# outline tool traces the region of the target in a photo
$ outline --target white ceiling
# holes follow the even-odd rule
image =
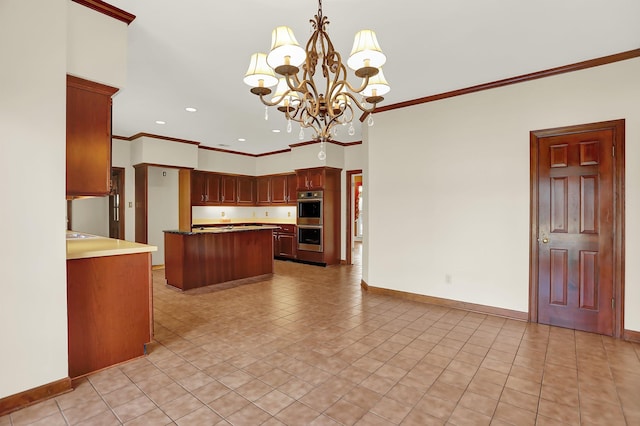
[[[293,29],[299,43],[304,46],[310,34],[309,20],[317,13],[317,0],[180,0],[106,0],[111,4],[137,16],[129,28],[128,79],[126,87],[115,96],[113,105],[113,134],[128,137],[141,132],[195,141],[207,146],[254,154],[277,151],[299,142],[297,124],[291,134],[286,133],[286,121],[276,109],[270,109],[268,122],[264,120],[264,106],[242,81],[252,52],[269,52],[272,28],[286,24]],[[329,18],[328,34],[346,62],[356,31],[367,28],[375,30],[380,44],[387,57],[384,73],[392,88],[382,106],[640,48],[640,0],[323,0],[323,14]],[[348,142],[361,140],[359,128],[355,136],[348,136],[346,127],[340,126],[336,141]],[[196,113],[185,112],[185,106],[198,108]],[[304,141],[311,140],[311,132],[307,129]],[[155,120],[166,121],[165,125],[156,125]]]

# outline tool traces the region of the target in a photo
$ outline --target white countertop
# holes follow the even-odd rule
[[[155,246],[98,236],[72,231],[67,231],[67,260],[107,256],[141,253],[157,251],[157,247]]]

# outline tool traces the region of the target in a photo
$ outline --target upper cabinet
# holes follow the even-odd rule
[[[302,169],[296,170],[297,180],[297,190],[317,190],[324,189],[326,176],[326,171],[331,169],[323,167],[318,168]]]
[[[296,205],[296,196],[297,182],[295,174],[284,174],[282,175],[273,175],[261,176],[256,179],[257,189],[257,205]]]
[[[217,174],[198,171],[193,170],[191,177],[191,201],[192,205],[199,205],[203,206],[208,205],[218,205],[221,201],[221,194],[220,189],[221,175]]]
[[[66,180],[66,197],[83,196],[104,196],[109,194],[110,190],[111,168],[111,115],[112,95],[116,93],[118,89],[68,75],[67,80]]]
[[[237,205],[256,205],[256,196],[255,185],[256,179],[251,176],[237,176]]]

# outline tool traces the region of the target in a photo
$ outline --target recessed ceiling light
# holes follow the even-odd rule
[[[280,130],[279,129],[275,129],[271,131],[274,133],[280,133]]]
[[[240,142],[243,142],[247,140],[244,138],[238,138],[239,143]]]
[[[157,124],[162,125],[166,124],[166,122],[161,120],[158,120],[154,122]]]
[[[196,112],[197,110],[196,108],[190,107],[186,107],[185,110],[189,112]]]

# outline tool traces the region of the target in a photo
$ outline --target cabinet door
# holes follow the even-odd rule
[[[111,97],[118,89],[67,75],[66,170],[66,195],[71,196],[79,196],[86,195],[101,196],[108,195],[110,191],[111,159]]]
[[[297,178],[295,174],[290,174],[286,176],[286,193],[287,191],[286,199],[286,203],[290,205],[297,205]]]
[[[308,169],[308,189],[324,189],[324,168],[318,168],[316,169]]]
[[[221,175],[214,173],[204,173],[204,197],[205,205],[218,205],[222,202],[221,185]]]
[[[305,190],[309,189],[309,183],[308,172],[305,170],[301,170],[296,172],[297,184],[296,186],[298,190]]]
[[[256,182],[257,190],[257,194],[256,203],[259,205],[270,205],[270,186],[271,178],[268,176],[262,176],[257,178]]]
[[[191,205],[205,205],[205,178],[204,173],[197,171],[191,171]]]
[[[222,175],[221,178],[221,193],[222,191],[221,202],[223,204],[237,204],[237,180],[236,176]]]
[[[279,175],[275,176],[271,176],[271,204],[285,204],[287,200],[286,198],[287,194],[286,189],[287,180],[285,175]]]
[[[237,176],[237,205],[255,205],[255,178],[247,176]]]
[[[279,234],[279,256],[291,258],[296,258],[296,251],[297,243],[295,235],[291,234]]]
[[[311,169],[298,170],[296,173],[297,177],[297,188],[301,190],[305,190],[324,189],[324,178],[325,172],[324,168],[313,168]]]

